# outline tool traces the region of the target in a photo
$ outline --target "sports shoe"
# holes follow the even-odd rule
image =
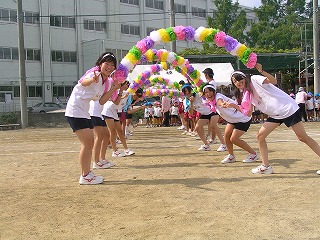
[[[87,176],[83,177],[81,174],[79,181],[79,184],[82,185],[86,185],[101,184],[103,181],[104,180],[102,176],[99,176],[95,175],[92,171],[88,173]]]
[[[320,175],[320,171],[319,169],[316,173],[319,175]]]
[[[273,170],[271,166],[265,167],[267,166],[261,165],[251,170],[252,173],[259,174],[272,174],[273,172]]]
[[[189,131],[185,131],[180,134],[185,135],[188,133],[188,132]]]
[[[121,153],[117,150],[118,151],[114,151],[112,154],[112,157],[123,157],[127,156],[123,153]]]
[[[187,129],[186,128],[186,127],[182,125],[183,126],[181,126],[176,129],[181,130]]]
[[[198,150],[201,151],[210,151],[211,149],[212,148],[208,145],[204,144],[203,146],[202,144]]]
[[[224,164],[227,163],[231,163],[236,162],[236,159],[233,155],[229,154],[220,162]]]
[[[125,155],[128,156],[133,155],[136,153],[132,151],[133,150],[128,149],[126,150],[125,151]]]
[[[93,169],[106,169],[114,166],[115,164],[106,160],[102,160],[96,163],[95,161],[93,164]]]
[[[217,150],[218,152],[222,152],[227,150],[227,148],[225,144],[221,144]]]
[[[253,154],[249,153],[247,157],[243,160],[243,163],[251,163],[256,161],[260,158],[259,157],[257,153]]]

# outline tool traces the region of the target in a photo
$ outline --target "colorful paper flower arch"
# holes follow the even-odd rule
[[[144,89],[144,96],[146,97],[163,96],[165,95],[171,97],[178,97],[183,96],[183,94],[180,90],[180,86],[178,82],[176,82],[170,83],[170,79],[166,78],[163,78],[160,76],[149,77],[150,83],[149,87]]]
[[[162,28],[155,31],[151,32],[149,36],[137,42],[136,45],[131,48],[128,53],[121,61],[115,73],[115,77],[119,82],[123,82],[127,77],[129,73],[138,63],[146,52],[151,49],[156,45],[161,43],[161,42],[165,43],[176,40],[182,40],[204,42],[213,42],[219,47],[224,47],[226,51],[235,56],[237,56],[244,65],[249,68],[254,68],[257,62],[257,56],[251,49],[240,43],[235,39],[224,32],[217,29],[201,27],[195,30],[192,26],[176,26],[164,29]]]
[[[188,60],[183,58],[179,56],[173,52],[169,52],[164,49],[159,50],[153,49],[148,49],[145,54],[141,56],[141,60],[138,62],[150,62],[159,61],[159,63],[151,65],[143,72],[138,75],[129,86],[128,92],[131,93],[135,92],[136,90],[140,88],[144,89],[145,87],[149,87],[151,83],[150,81],[150,77],[158,73],[163,70],[175,70],[181,74],[189,80],[189,82],[200,90],[205,83],[200,79],[201,73],[190,65]],[[179,87],[179,82],[173,82],[171,87],[178,89]],[[166,83],[169,84],[169,82]]]

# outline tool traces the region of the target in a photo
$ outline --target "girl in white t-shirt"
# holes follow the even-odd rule
[[[226,151],[226,147],[222,132],[219,127],[217,123],[218,123],[219,115],[211,108],[206,104],[204,102],[202,98],[199,93],[193,93],[191,85],[187,84],[182,86],[182,91],[186,98],[190,99],[190,107],[189,112],[192,116],[194,110],[201,114],[200,118],[196,124],[195,130],[200,138],[204,144],[200,146],[199,151],[207,151],[211,150],[211,149],[205,135],[204,130],[204,126],[209,123],[212,128],[216,133],[218,137],[221,142],[221,144],[217,150],[219,152]]]
[[[245,90],[242,95],[236,93],[235,95],[238,101],[236,101],[220,93],[216,93],[214,88],[204,86],[204,94],[209,104],[216,107],[216,111],[223,119],[227,121],[227,124],[225,128],[224,137],[226,143],[228,154],[220,163],[231,163],[236,161],[234,153],[233,144],[234,144],[248,152],[248,156],[242,161],[245,163],[249,163],[254,162],[259,159],[258,155],[248,144],[248,143],[241,139],[242,135],[248,130],[251,124],[252,118],[251,120],[252,112],[253,108],[251,99],[252,91],[250,88]]]
[[[94,134],[92,121],[89,114],[90,102],[91,100],[98,101],[102,106],[120,86],[120,84],[116,81],[111,84],[111,78],[110,76],[116,68],[116,64],[117,62],[115,57],[111,52],[106,52],[101,54],[96,62],[96,66],[87,71],[81,78],[76,86],[74,87],[66,107],[65,115],[71,127],[77,136],[81,144],[80,155],[79,153],[80,158],[81,174],[79,182],[81,184],[99,184],[103,182],[103,176],[97,176],[90,170],[92,151],[94,144]]]
[[[239,89],[246,89],[247,85],[250,84],[253,91],[252,102],[260,111],[268,115],[268,120],[263,124],[258,133],[257,138],[259,145],[260,152],[263,164],[256,168],[252,169],[252,173],[268,174],[273,173],[273,168],[269,165],[268,154],[266,139],[270,133],[283,123],[288,127],[292,127],[292,128],[299,140],[305,143],[320,157],[320,147],[318,143],[307,134],[302,123],[298,105],[288,94],[284,92],[274,85],[278,82],[272,75],[264,71],[261,64],[257,63],[256,68],[260,73],[262,75],[254,75],[249,78],[249,82],[246,81],[247,76],[243,73],[239,71],[236,71],[231,75],[231,79],[233,86]],[[320,175],[320,170],[316,172]]]

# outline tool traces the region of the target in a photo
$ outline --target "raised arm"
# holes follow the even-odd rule
[[[257,63],[256,66],[255,66],[258,71],[261,75],[266,77],[266,80],[262,83],[268,83],[277,84],[277,81],[275,77],[269,73],[263,70],[262,65],[259,63]]]

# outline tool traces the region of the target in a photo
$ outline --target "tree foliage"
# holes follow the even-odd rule
[[[234,3],[230,0],[213,0],[217,10],[212,17],[207,18],[208,27],[210,27],[225,31],[229,35],[235,38],[239,41],[247,45],[256,52],[295,52],[301,48],[301,38],[302,34],[306,34],[306,39],[312,39],[312,25],[308,24],[306,32],[304,29],[304,22],[312,19],[312,1],[306,4],[306,0],[261,0],[262,4],[259,8],[254,8],[252,13],[256,15],[257,21],[250,26],[248,31],[247,12],[243,9],[241,9],[238,2]],[[203,44],[203,49],[185,49],[180,55],[193,54],[217,54],[226,53],[225,49],[221,49],[212,44]]]

